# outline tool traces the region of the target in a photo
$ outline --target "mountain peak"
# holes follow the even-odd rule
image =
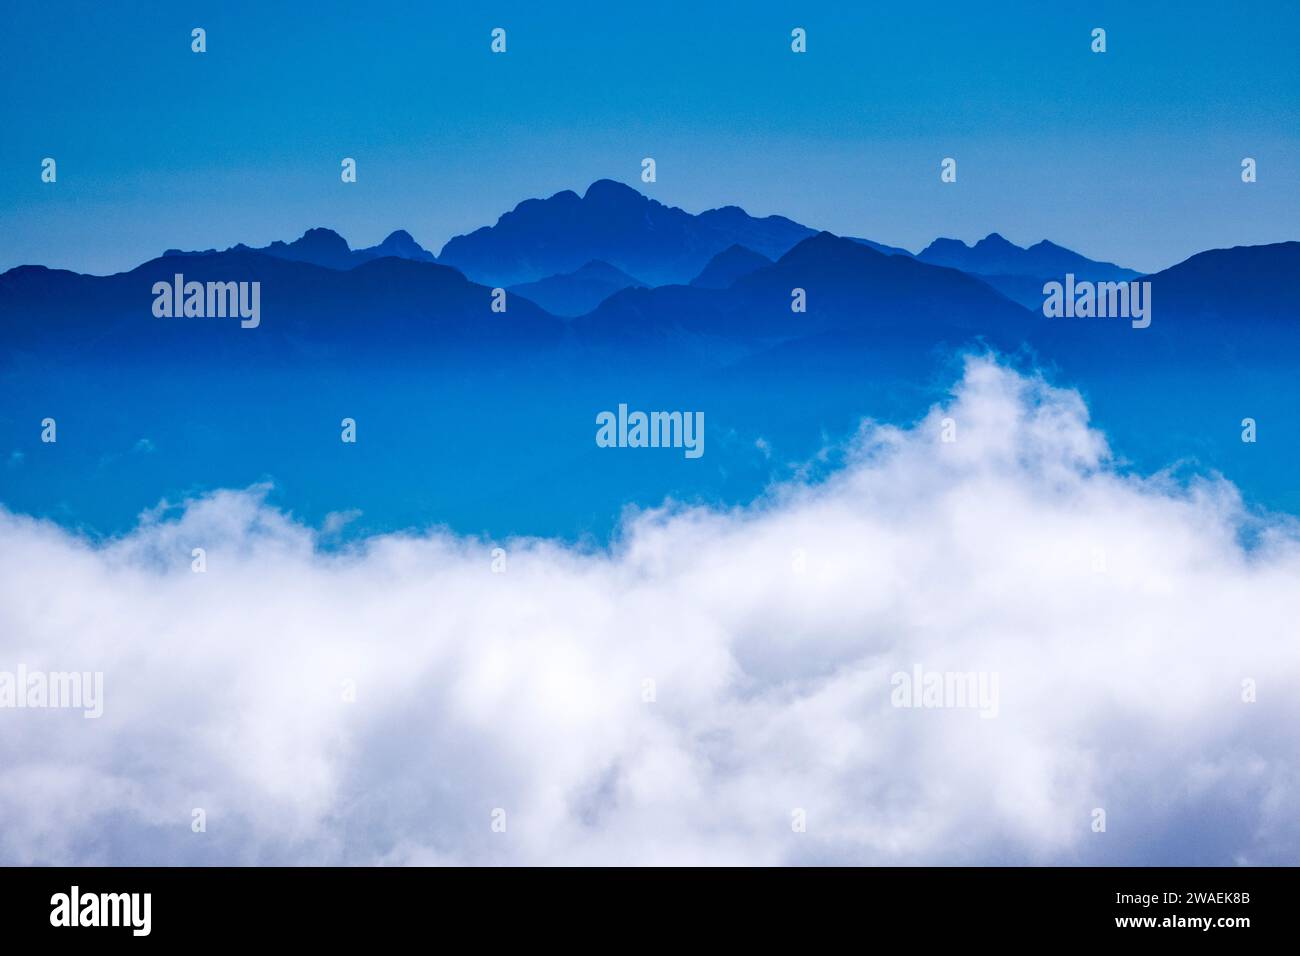
[[[731,222],[742,221],[748,218],[748,214],[740,207],[735,205],[727,205],[716,208],[707,210],[699,215],[717,221],[722,221]]]
[[[436,260],[432,253],[425,249],[404,229],[398,229],[389,234],[379,245],[365,249],[356,250],[352,257],[364,261],[376,258],[387,258],[392,257],[416,261],[435,262]]]
[[[352,263],[352,252],[346,240],[333,230],[322,227],[315,227],[307,230],[300,238],[288,243],[278,240],[263,248],[250,250],[296,261],[304,261],[336,269],[349,267]],[[236,246],[231,251],[241,247]]]
[[[406,258],[421,257],[428,254],[407,231],[398,229],[392,232],[375,249],[386,252],[390,251]]]
[[[984,238],[975,244],[974,249],[981,250],[1013,250],[1022,248],[1017,246],[996,232],[991,232]]]
[[[325,227],[314,227],[308,229],[299,239],[294,241],[293,245],[304,244],[341,246],[345,249],[349,248],[347,241],[339,234],[333,230]]]
[[[600,179],[593,182],[588,188],[583,197],[584,201],[604,203],[611,202],[627,203],[633,201],[647,201],[645,197],[637,190],[621,182],[609,179]]]
[[[849,241],[826,230],[822,230],[798,243],[795,248],[806,250],[815,249],[824,249],[843,248]]]
[[[922,250],[920,257],[930,254],[964,252],[972,249],[963,240],[947,237],[938,237]]]

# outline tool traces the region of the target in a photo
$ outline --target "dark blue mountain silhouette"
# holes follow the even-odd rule
[[[996,233],[991,233],[971,247],[957,239],[938,238],[916,256],[920,261],[981,275],[1026,275],[1044,278],[1061,277],[1067,272],[1095,274],[1096,279],[1117,280],[1137,277],[1140,273],[1106,262],[1098,262],[1045,240],[1027,248],[1017,246]]]
[[[264,250],[255,250],[278,258],[310,263],[336,269],[350,268],[357,263],[347,243],[337,232],[323,228],[310,229],[299,239],[287,244],[277,240]]]
[[[599,342],[692,335],[765,343],[815,335],[867,330],[879,339],[949,340],[960,335],[1019,337],[1027,314],[972,275],[925,260],[962,260],[971,269],[1018,267],[1082,272],[1093,266],[1127,278],[1135,274],[1106,263],[1094,263],[1048,242],[1023,250],[993,235],[973,248],[951,243],[934,243],[922,256],[886,255],[855,239],[820,233],[803,238],[773,261],[733,242],[712,253],[693,286],[639,287],[637,279],[609,263],[586,261],[573,273],[517,290],[505,315],[490,312],[491,290],[446,265],[377,253],[388,251],[429,255],[405,233],[395,233],[377,247],[354,251],[333,231],[315,228],[293,243],[275,243],[260,252],[240,245],[224,253],[174,253],[115,276],[95,277],[30,265],[0,275],[4,351],[36,346],[85,351],[128,341],[145,354],[172,340],[178,345],[243,331],[231,322],[153,318],[151,284],[183,272],[189,280],[262,281],[264,326],[253,338],[315,345],[377,347],[409,337],[413,352],[436,342]],[[1155,317],[1152,329],[1123,340],[1130,351],[1179,350],[1183,345],[1171,338],[1242,337],[1260,323],[1294,320],[1293,276],[1300,273],[1300,242],[1207,251],[1152,276]],[[581,201],[575,196],[523,204],[501,221],[552,203],[635,207],[642,215],[661,216],[698,238],[701,221],[723,220],[757,232],[802,230],[788,220],[755,220],[736,209],[693,216],[652,202],[624,186],[602,180]],[[1059,343],[1102,342],[1125,323],[1044,322],[1035,308],[1023,339],[1052,352]],[[807,312],[790,312],[791,291],[804,289]],[[555,314],[570,314],[599,299],[566,330]],[[532,299],[547,299],[546,289],[560,290],[551,311]],[[1273,353],[1289,354],[1294,344],[1277,341]],[[646,245],[638,221],[631,246]]]
[[[241,243],[227,250],[229,252],[253,252],[291,261],[304,262],[333,269],[350,269],[360,264],[377,258],[392,257],[428,262],[437,261],[433,254],[419,245],[406,230],[393,231],[380,245],[352,251],[346,240],[333,230],[318,227],[307,230],[301,238],[288,243],[278,240],[265,247],[253,248]],[[217,252],[213,249],[197,252],[168,249],[163,257],[188,256],[210,256]]]
[[[1185,319],[1219,323],[1228,334],[1238,334],[1248,325],[1260,319],[1288,321],[1287,332],[1300,338],[1300,329],[1294,323],[1300,310],[1296,290],[1296,277],[1300,275],[1300,242],[1291,241],[1272,245],[1237,247],[1201,252],[1176,265],[1150,276],[1156,308],[1171,311]]]
[[[1137,278],[1141,273],[1106,262],[1098,262],[1045,240],[1027,248],[1017,246],[996,233],[991,233],[971,247],[957,239],[938,238],[916,256],[923,262],[957,269],[978,276],[1008,297],[1030,308],[1040,307],[1043,298],[1042,287],[1045,280],[1062,280],[1067,273],[1092,281],[1116,281]]]
[[[991,334],[1007,338],[1022,331],[1029,317],[1025,311],[977,279],[955,270],[926,264],[908,257],[883,254],[855,241],[823,232],[802,241],[774,262],[738,279],[727,289],[682,286],[624,290],[606,300],[593,312],[574,321],[578,335],[601,339],[679,342],[685,337],[706,348],[711,338],[767,343],[835,331],[846,335],[870,337],[877,342],[934,343]],[[807,312],[792,312],[794,289],[804,290]]]
[[[237,247],[224,253],[188,253],[155,259],[126,273],[99,277],[26,265],[0,275],[0,305],[4,351],[45,350],[93,354],[97,348],[141,355],[193,351],[201,359],[202,344],[233,339],[236,348],[255,351],[367,350],[379,353],[400,343],[409,355],[465,344],[496,348],[572,345],[608,348],[612,343],[650,340],[671,344],[690,337],[693,360],[709,361],[710,341],[719,347],[718,361],[733,360],[740,351],[805,337],[865,336],[876,342],[939,343],[978,338],[1012,349],[1026,341],[1048,353],[1090,355],[1097,344],[1097,363],[1120,361],[1102,346],[1127,326],[1122,322],[1044,319],[1037,310],[1027,311],[967,273],[904,256],[884,254],[854,240],[822,233],[803,239],[773,263],[745,249],[722,249],[710,271],[733,260],[758,267],[739,276],[725,289],[678,285],[648,288],[606,263],[596,263],[532,287],[602,299],[566,326],[550,311],[518,288],[505,313],[491,313],[492,291],[445,265],[384,256],[345,270]],[[1153,328],[1121,339],[1129,351],[1176,350],[1210,335],[1240,339],[1294,319],[1298,311],[1289,285],[1300,270],[1300,242],[1204,252],[1153,276]],[[153,282],[170,280],[178,272],[190,281],[261,281],[263,326],[254,332],[222,319],[156,319],[151,312]],[[326,230],[313,230],[297,245],[296,255],[340,247]],[[793,289],[804,289],[807,312],[791,312]],[[605,297],[600,284],[634,283]],[[1294,343],[1277,342],[1269,350],[1289,354]]]
[[[158,257],[126,273],[98,277],[26,265],[0,275],[0,308],[4,353],[38,353],[46,357],[113,358],[133,365],[168,357],[203,364],[233,359],[295,362],[365,355],[389,356],[394,360],[453,349],[528,350],[543,344],[559,344],[564,324],[524,298],[510,300],[506,314],[491,312],[492,292],[447,266],[393,257],[376,258],[346,271],[237,247],[227,252]],[[261,282],[261,326],[243,330],[235,318],[157,318],[152,312],[154,282],[171,282],[178,272],[186,281]]]
[[[738,279],[772,264],[772,259],[736,243],[714,256],[699,274],[689,282],[691,286],[699,288],[724,289],[729,287]]]
[[[435,262],[436,258],[433,253],[425,249],[405,230],[396,230],[388,235],[379,245],[354,251],[354,255],[370,259],[389,257],[394,257],[416,261]]]
[[[575,317],[589,312],[611,295],[625,288],[642,287],[644,283],[607,263],[593,260],[573,272],[511,287],[509,291],[529,299],[556,316]]]
[[[654,285],[690,282],[717,253],[734,244],[742,244],[774,259],[815,231],[783,217],[754,218],[733,205],[694,215],[648,198],[627,185],[602,179],[590,186],[582,197],[567,189],[546,199],[526,200],[501,217],[496,224],[450,240],[439,253],[439,261],[457,268],[476,281],[506,287],[572,272],[591,260],[601,260]]]
[[[1124,374],[1151,379],[1180,376],[1189,383],[1209,377],[1228,378],[1231,371],[1245,375],[1300,361],[1300,306],[1294,297],[1292,277],[1300,273],[1300,241],[1205,251],[1139,281],[1150,282],[1151,325],[1136,331],[1123,319],[1044,319],[1034,338],[1041,348],[1085,381],[1096,376]],[[1205,381],[1203,390],[1188,392],[1187,402],[1217,393]],[[1265,379],[1255,375],[1255,385]]]

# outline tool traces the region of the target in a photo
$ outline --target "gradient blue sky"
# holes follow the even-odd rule
[[[780,213],[814,226],[918,249],[940,234],[972,241],[994,230],[1023,245],[1047,237],[1092,256],[1155,271],[1205,248],[1300,239],[1300,4],[1047,2],[890,4],[746,3],[496,3],[469,10],[431,2],[277,4],[273,3],[7,3],[0,48],[0,270],[28,262],[101,273],[127,269],[171,246],[202,248],[294,238],[312,225],[331,226],[361,247],[403,227],[435,252],[450,236],[490,223],[519,201],[608,177],[638,183],[640,159],[655,156],[660,177],[645,192],[691,211],[735,203],[756,214]],[[959,159],[958,184],[940,184],[937,167],[945,155]],[[489,31],[499,25],[510,31],[507,55],[489,53]],[[338,164],[345,155],[359,160],[359,183],[341,184]],[[795,25],[808,29],[809,53],[791,54],[788,34]],[[1258,159],[1259,183],[1240,183],[1241,157]],[[40,160],[57,158],[59,183],[40,183]],[[1089,32],[1106,27],[1110,51],[1091,54]],[[190,52],[190,29],[208,29],[208,53]]]

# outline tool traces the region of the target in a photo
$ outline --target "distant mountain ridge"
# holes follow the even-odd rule
[[[489,354],[560,344],[564,323],[530,301],[520,299],[510,302],[508,323],[491,312],[492,290],[473,283],[453,268],[391,256],[375,257],[347,270],[236,246],[230,251],[159,257],[122,274],[91,276],[27,265],[0,275],[0,361],[28,351],[49,355],[114,356],[115,360],[148,362],[167,358],[207,364],[226,362],[233,355],[295,365],[308,356],[314,361],[372,355],[397,364],[419,354],[426,358],[465,348],[484,350]],[[152,310],[155,283],[170,283],[177,272],[189,283],[259,282],[262,322],[254,331],[229,318],[158,318]]]
[[[27,266],[0,275],[0,312],[32,317],[35,323],[0,327],[9,346],[36,342],[54,328],[73,345],[82,332],[99,342],[107,317],[127,339],[140,334],[139,320],[153,327],[133,278],[145,275],[169,282],[177,271],[198,280],[263,280],[268,337],[289,333],[300,343],[326,335],[331,348],[364,347],[377,335],[389,343],[413,333],[412,347],[475,341],[506,342],[529,327],[523,338],[605,347],[629,340],[685,344],[706,358],[709,340],[727,352],[812,335],[827,343],[865,334],[899,343],[985,338],[1013,348],[1016,338],[1042,336],[1037,322],[1021,327],[1040,312],[1043,281],[1073,273],[1079,280],[1124,281],[1141,275],[1112,263],[1095,261],[1046,240],[1024,249],[993,233],[974,245],[939,238],[916,256],[894,246],[812,230],[783,217],[756,218],[733,206],[694,215],[659,203],[622,184],[601,179],[582,198],[571,192],[522,203],[492,226],[451,241],[437,257],[400,229],[375,246],[355,250],[334,230],[312,227],[296,240],[255,248],[240,244],[220,253],[175,251],[114,278]],[[1238,335],[1243,321],[1296,314],[1290,288],[1300,242],[1204,252],[1149,278],[1155,288],[1160,329],[1189,321]],[[509,286],[511,319],[482,324],[500,275],[525,268],[536,272],[576,258],[573,268]],[[1088,331],[1055,325],[1046,340],[1049,346]],[[481,257],[500,257],[495,277],[483,277]],[[806,312],[791,312],[793,289],[806,297]],[[583,258],[594,247],[622,259]],[[323,273],[276,269],[275,263],[310,267]],[[625,267],[629,261],[642,263],[650,275]],[[1164,341],[1164,330],[1141,341]]]
[[[1089,278],[1119,280],[1139,277],[1140,273],[1109,262],[1095,261],[1045,239],[1027,248],[1016,245],[995,232],[969,246],[957,239],[938,238],[915,257],[921,261],[980,275],[1025,275],[1043,278],[1059,277],[1068,272],[1089,273]]]
[[[987,333],[1010,341],[1024,326],[1030,314],[976,278],[957,271],[923,263],[910,257],[884,254],[854,240],[823,232],[804,239],[776,261],[744,273],[721,288],[698,284],[624,290],[607,299],[593,312],[574,321],[579,336],[595,340],[671,342],[704,336],[714,340],[769,342],[834,332],[861,341],[913,342],[964,339]],[[730,249],[717,257],[724,266],[728,260],[752,260],[752,251]],[[793,289],[802,290],[805,312],[792,310]]]
[[[255,252],[291,261],[304,262],[332,269],[347,270],[377,258],[392,257],[427,262],[437,262],[436,257],[417,243],[406,230],[395,230],[376,246],[353,250],[342,236],[329,228],[310,228],[298,239],[287,243],[279,239],[264,247],[251,247],[242,243],[229,248],[226,252]],[[163,257],[191,257],[217,254],[217,250],[191,251],[168,249],[163,253]]]
[[[1092,281],[1125,281],[1138,278],[1142,273],[1107,262],[1093,260],[1045,239],[1027,248],[1013,244],[997,233],[991,233],[971,246],[953,238],[938,238],[915,257],[921,261],[959,270],[978,277],[1009,298],[1029,308],[1037,308],[1042,302],[1042,284],[1049,280],[1061,281],[1067,273]]]
[[[700,273],[714,255],[739,243],[773,260],[817,231],[781,216],[753,217],[734,205],[694,214],[649,198],[629,186],[610,180],[598,180],[580,197],[568,189],[545,199],[528,199],[500,217],[497,223],[451,239],[442,249],[437,260],[458,269],[477,282],[507,286],[533,282],[553,275],[571,273],[592,260],[601,260],[652,285],[685,284]]]
[[[400,229],[375,246],[355,250],[334,230],[313,227],[296,240],[254,248],[241,243],[224,252],[173,251],[118,277],[98,277],[35,266],[18,267],[0,276],[0,312],[73,319],[89,330],[101,308],[138,309],[141,293],[125,279],[145,273],[168,281],[175,272],[214,279],[265,278],[268,307],[292,290],[295,306],[277,313],[292,318],[297,333],[315,335],[309,316],[332,314],[347,300],[373,330],[391,321],[368,303],[390,302],[404,317],[424,316],[421,339],[479,335],[480,312],[495,285],[474,277],[466,261],[498,251],[517,269],[525,246],[539,252],[532,269],[579,256],[562,242],[563,228],[539,245],[539,228],[561,221],[582,232],[578,247],[598,245],[644,262],[658,278],[695,269],[682,280],[664,284],[606,259],[584,258],[569,270],[507,287],[524,302],[510,306],[556,336],[550,316],[573,320],[571,331],[600,340],[648,334],[670,338],[681,330],[748,341],[892,323],[913,332],[926,327],[941,336],[965,330],[999,334],[1021,319],[1010,303],[1038,312],[1042,281],[1072,272],[1080,279],[1127,280],[1141,275],[1110,262],[1097,262],[1046,240],[1024,249],[994,233],[972,246],[953,239],[937,239],[918,255],[863,239],[820,233],[780,216],[758,219],[733,206],[693,215],[649,199],[627,186],[602,179],[581,200],[574,192],[522,203],[492,226],[452,241],[438,258]],[[1207,251],[1150,277],[1157,291],[1157,322],[1197,317],[1236,329],[1244,312],[1251,318],[1295,315],[1290,282],[1300,267],[1300,242]],[[371,263],[394,263],[338,283],[273,269],[278,260],[347,274]],[[806,290],[807,314],[791,325],[790,296],[793,288]],[[42,335],[38,327],[21,328],[3,327],[9,345]],[[377,295],[372,285],[379,276],[399,286]],[[729,239],[742,232],[762,249]],[[401,263],[435,269],[428,273],[399,268]],[[510,325],[496,331],[508,337]]]
[[[661,203],[620,182],[604,179],[593,182],[582,196],[568,189],[544,199],[527,199],[499,217],[496,223],[450,239],[437,255],[419,245],[406,230],[396,230],[376,246],[354,249],[334,230],[316,227],[291,242],[275,241],[261,248],[239,244],[225,251],[248,251],[344,271],[374,259],[392,257],[451,266],[478,284],[507,289],[532,300],[553,314],[573,318],[593,310],[605,299],[624,289],[678,284],[706,288],[725,288],[745,275],[775,261],[818,231],[782,216],[753,217],[737,206],[726,206],[694,214]],[[1035,309],[1042,301],[1042,282],[1072,273],[1081,280],[1116,281],[1136,278],[1141,274],[1110,262],[1095,261],[1045,239],[1025,249],[993,232],[970,247],[960,240],[940,237],[918,253],[860,237],[844,239],[881,253],[966,272],[1022,306]],[[217,250],[198,252],[167,249],[165,257],[212,255]]]

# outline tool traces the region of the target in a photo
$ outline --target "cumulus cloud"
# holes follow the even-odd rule
[[[0,860],[11,863],[1293,863],[1299,858],[1300,534],[1287,519],[1251,513],[1226,481],[1129,475],[1110,455],[1078,395],[973,357],[948,402],[908,429],[867,423],[830,475],[787,483],[743,510],[668,507],[633,515],[607,550],[542,540],[490,542],[441,533],[373,537],[341,551],[265,502],[266,488],[230,491],[145,515],[132,534],[104,545],[49,524],[0,511],[0,670],[103,671],[104,716],[90,721],[74,710],[0,710]],[[966,707],[894,707],[895,674],[923,672],[997,674],[997,716]],[[193,808],[206,811],[206,833],[191,832]],[[192,571],[193,549],[203,547],[206,572]]]

